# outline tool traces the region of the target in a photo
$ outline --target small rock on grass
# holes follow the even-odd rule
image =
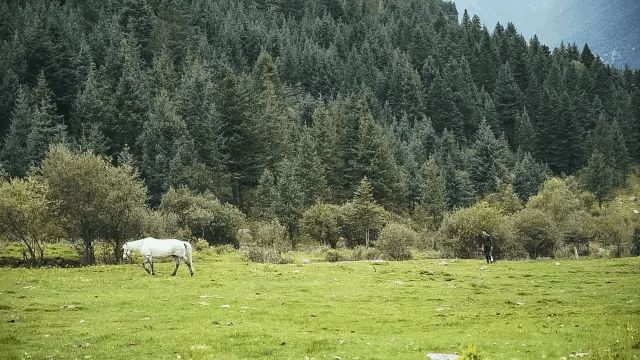
[[[459,356],[455,354],[451,354],[433,353],[428,353],[427,356],[432,360],[455,360],[459,359]]]

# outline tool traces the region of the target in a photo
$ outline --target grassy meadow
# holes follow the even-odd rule
[[[11,359],[244,359],[427,359],[427,352],[460,353],[470,344],[476,345],[483,359],[640,358],[640,258],[515,262],[505,261],[487,266],[479,260],[418,260],[374,265],[370,261],[274,265],[250,263],[233,254],[197,254],[195,261],[196,274],[192,279],[182,265],[176,277],[169,277],[173,263],[156,264],[156,277],[147,276],[139,264],[77,268],[0,268],[0,357]]]

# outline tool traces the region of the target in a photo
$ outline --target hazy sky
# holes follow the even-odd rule
[[[495,26],[498,21],[505,26],[509,22],[513,22],[518,30],[528,39],[537,33],[542,42],[552,46],[561,40],[559,34],[549,33],[549,29],[545,29],[545,25],[549,19],[559,12],[567,1],[565,0],[546,0],[542,1],[528,0],[456,0],[455,2],[461,17],[465,8],[469,10],[470,17],[477,13],[481,20],[491,31]]]

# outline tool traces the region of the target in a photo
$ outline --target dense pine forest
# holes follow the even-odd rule
[[[611,68],[583,44],[565,44],[551,50],[535,37],[526,40],[512,23],[486,28],[480,19],[465,12],[460,21],[455,3],[437,0],[58,0],[13,1],[0,2],[0,128],[5,224],[19,217],[7,206],[21,194],[34,201],[23,242],[65,235],[84,244],[86,262],[95,262],[93,244],[100,239],[113,244],[115,257],[123,240],[161,230],[170,235],[181,229],[212,243],[238,243],[271,231],[283,231],[290,243],[307,236],[333,246],[342,238],[350,247],[376,240],[384,223],[397,223],[396,234],[427,231],[425,243],[438,248],[438,237],[455,256],[475,256],[475,234],[459,227],[477,217],[477,228],[491,229],[505,256],[552,256],[561,245],[611,238],[597,229],[588,233],[580,226],[612,215],[603,209],[615,189],[624,186],[640,156],[640,71]],[[640,237],[638,221],[621,217],[604,221],[615,233],[618,222],[628,225],[615,239],[619,255],[632,252],[631,240]],[[512,240],[532,235],[534,245]]]

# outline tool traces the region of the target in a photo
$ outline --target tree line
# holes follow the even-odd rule
[[[292,240],[301,234],[303,213],[317,204],[348,204],[365,177],[374,202],[389,212],[436,230],[448,213],[471,206],[509,184],[521,203],[526,203],[551,175],[575,175],[601,206],[624,181],[640,155],[640,71],[611,68],[585,45],[565,44],[551,50],[535,37],[526,40],[511,23],[489,29],[465,11],[460,22],[454,3],[440,1],[300,0],[195,0],[13,1],[0,4],[0,158],[3,170],[9,177],[29,179],[43,171],[50,144],[62,144],[78,156],[91,152],[108,165],[141,175],[143,207],[160,210],[167,195],[184,190],[260,221],[278,220]],[[117,224],[84,231],[78,238],[120,237]],[[213,242],[228,242],[231,237],[221,236]]]

